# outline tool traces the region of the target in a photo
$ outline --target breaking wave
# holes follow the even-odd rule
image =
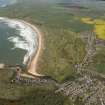
[[[17,48],[27,51],[27,52],[24,57],[23,60],[23,64],[25,65],[30,61],[31,61],[34,54],[37,53],[38,45],[38,38],[37,31],[35,34],[35,30],[23,21],[19,20],[12,19],[6,18],[4,18],[0,17],[0,22],[2,22],[6,24],[11,28],[16,29],[19,33],[16,37],[16,35],[8,37],[8,40],[14,44],[14,48],[13,46],[12,50],[18,49]]]

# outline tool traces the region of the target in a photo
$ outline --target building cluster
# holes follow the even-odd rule
[[[96,78],[92,78],[88,75],[84,75],[86,76],[82,76],[73,81],[69,81],[61,85],[57,91],[56,89],[56,93],[61,92],[66,95],[70,97],[69,98],[74,102],[77,101],[78,97],[79,98],[82,104],[85,105],[105,105],[105,84],[101,81]]]

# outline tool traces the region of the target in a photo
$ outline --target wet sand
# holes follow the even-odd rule
[[[25,21],[19,20],[22,22],[27,25],[35,31],[35,32],[38,36],[38,47],[37,51],[33,56],[32,60],[28,63],[28,68],[27,66],[28,71],[27,69],[28,73],[29,73],[36,76],[45,76],[38,73],[37,72],[37,65],[38,59],[40,55],[42,47],[42,37],[41,33],[36,26],[33,25]]]

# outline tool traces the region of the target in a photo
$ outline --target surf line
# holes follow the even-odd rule
[[[32,74],[32,75],[39,76],[44,76],[42,75],[36,72],[38,71],[35,69],[37,69],[37,65],[38,59],[40,55],[42,47],[42,37],[41,33],[36,26],[33,25],[24,21],[22,21],[26,24],[36,32],[38,36],[38,48],[36,54],[34,54],[32,60],[29,65],[28,68],[28,72]]]
[[[34,76],[45,76],[38,73],[37,72],[36,68],[37,70],[37,64],[39,57],[41,53],[42,47],[42,37],[41,33],[38,28],[30,23],[27,22],[23,20],[17,19],[12,19],[5,17],[0,17],[0,20],[4,20],[2,21],[7,22],[11,20],[16,21],[22,23],[27,26],[31,28],[33,31],[34,32],[37,34],[38,38],[38,44],[37,51],[34,51],[36,52],[32,54],[34,55],[30,55],[33,57],[29,60],[28,59],[27,67],[27,71],[28,73],[33,75]],[[6,20],[8,21],[5,21]]]
[[[31,56],[33,56],[30,62],[28,62],[27,72],[33,75],[34,77],[34,75],[37,76],[44,76],[44,75],[37,73],[37,66],[38,60],[40,56],[42,48],[42,35],[38,28],[35,26],[23,20],[20,20],[16,19],[19,21],[25,24],[30,27],[34,32],[35,30],[35,32],[38,36],[38,46],[37,50],[34,55]]]

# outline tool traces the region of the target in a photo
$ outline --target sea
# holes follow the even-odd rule
[[[21,20],[7,19],[9,18],[0,17],[0,64],[11,65],[22,65],[26,66],[29,61],[31,61],[32,58],[34,54],[36,54],[38,47],[38,36],[36,32],[30,27],[22,21]]]

